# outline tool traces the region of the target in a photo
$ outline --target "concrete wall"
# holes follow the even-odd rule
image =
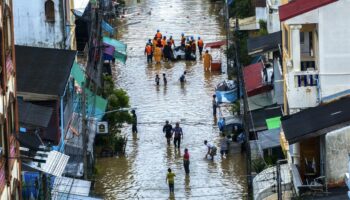
[[[29,46],[41,47],[56,48],[63,48],[65,41],[64,34],[65,36],[63,23],[64,23],[62,0],[53,0],[55,7],[55,22],[46,22],[45,11],[45,4],[46,0],[31,0],[30,3],[26,0],[13,0],[14,29],[15,33],[15,44]]]
[[[344,176],[347,171],[348,173],[348,155],[350,152],[350,125],[341,129],[336,130],[331,132],[326,135],[326,145],[325,149],[326,153],[325,164],[327,179],[330,185],[336,184],[340,184],[344,182]]]
[[[319,24],[318,28],[319,38],[320,72],[321,98],[349,89],[350,89],[350,69],[349,65],[350,53],[350,24],[349,22],[350,0],[341,0],[323,7],[319,11]]]

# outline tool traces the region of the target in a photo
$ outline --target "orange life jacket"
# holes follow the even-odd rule
[[[162,38],[162,34],[159,32],[157,32],[156,35],[156,37],[161,39]]]
[[[145,51],[147,55],[151,55],[152,53],[152,47],[149,45],[147,45],[145,49]]]
[[[166,39],[163,39],[161,42],[161,43],[163,47],[167,45]]]
[[[198,43],[198,47],[203,47],[203,40],[199,39],[201,40],[198,40],[197,45]]]

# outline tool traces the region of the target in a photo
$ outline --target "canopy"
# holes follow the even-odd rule
[[[127,62],[126,61],[126,51],[127,45],[122,42],[119,41],[108,37],[103,37],[103,42],[106,47],[109,49],[105,51],[111,51],[111,47],[109,47],[109,45],[115,48],[114,55],[113,55],[115,58],[123,63]],[[109,60],[111,55],[105,52],[104,53],[105,55],[109,55],[110,56],[105,56],[105,60]]]
[[[258,37],[248,39],[247,41],[248,55],[254,56],[255,55],[260,55],[267,52],[271,51],[275,51],[279,49],[279,45],[280,46],[282,41],[281,34],[282,34],[281,31]]]
[[[306,109],[294,114],[282,117],[282,125],[286,139],[291,144],[301,141],[305,139],[316,137],[325,134],[334,130],[339,129],[350,124],[350,96],[342,99],[326,104]]]
[[[220,48],[221,46],[226,45],[226,41],[222,40],[224,41],[210,42],[212,43],[206,43],[205,48]]]
[[[102,26],[103,30],[111,34],[114,34],[115,31],[113,27],[109,24],[103,20],[102,21]]]
[[[262,149],[267,149],[276,147],[280,146],[280,128],[276,128],[274,129],[263,131],[258,133],[258,143]]]

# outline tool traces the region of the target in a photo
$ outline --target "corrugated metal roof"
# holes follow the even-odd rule
[[[280,21],[284,21],[288,19],[292,18],[299,15],[310,11],[323,6],[337,1],[338,0],[295,0],[293,1],[292,1],[287,4],[283,5],[279,7],[279,13]]]
[[[263,75],[262,77],[263,67],[264,67],[262,62],[257,62],[259,63],[252,64],[243,68],[243,74],[244,78],[245,90],[247,91],[248,97],[256,95],[261,93],[266,92],[272,89],[272,86],[268,85],[265,85],[263,81]]]
[[[75,59],[76,51],[57,49],[47,48],[31,47],[15,45],[16,57],[17,81],[18,92],[52,95],[58,96],[62,96],[64,92],[70,73],[73,63]]]
[[[40,151],[37,151],[34,157],[34,159],[38,160],[42,160],[46,162],[43,164],[36,162],[32,161],[27,163],[22,163],[32,168],[49,174],[55,176],[62,176],[62,174],[67,164],[69,158],[70,157],[57,151],[50,151],[49,153]]]
[[[333,130],[335,130],[350,124],[350,97],[347,97],[324,105],[320,105],[316,107],[306,109],[294,114],[290,115],[284,116],[281,121],[285,136],[289,143],[292,144],[300,141],[304,139],[310,138],[325,134]]]
[[[56,177],[53,184],[52,192],[52,200],[61,200],[72,199],[75,195],[79,196],[88,197],[90,192],[91,182],[89,181],[64,177]],[[59,194],[61,194],[66,194],[63,196]]]
[[[253,38],[249,38],[247,41],[248,55],[260,55],[266,52],[278,50],[281,43],[282,42],[281,31],[279,31],[277,32],[262,36]]]
[[[61,176],[67,164],[69,157],[70,156],[61,153],[57,151],[50,151],[46,162],[43,166],[42,168],[44,172],[51,174],[55,176]]]
[[[47,128],[49,124],[53,111],[53,109],[48,107],[36,105],[29,102],[24,101],[20,98],[18,98],[19,122],[24,124],[35,126],[37,126]]]

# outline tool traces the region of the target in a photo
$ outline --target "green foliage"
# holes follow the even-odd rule
[[[108,146],[114,149],[115,152],[122,152],[126,143],[125,137],[120,134],[120,129],[123,123],[132,123],[132,118],[128,111],[121,111],[119,112],[112,112],[107,114],[102,118],[108,122],[109,126],[109,132],[108,136],[99,138],[96,142],[96,145],[103,146],[107,147]],[[129,98],[126,91],[120,88],[116,89],[114,85],[114,82],[111,76],[104,76],[103,78],[104,82],[104,86],[102,92],[102,96],[108,99],[107,112],[110,111],[117,110],[122,108],[126,108],[130,107],[129,102]]]
[[[240,101],[237,101],[233,103],[230,110],[231,110],[232,114],[238,113],[240,110]]]
[[[229,16],[231,17],[236,16],[239,18],[244,18],[252,16],[256,15],[255,14],[254,6],[252,5],[250,0],[234,0],[230,8],[229,9]]]
[[[267,25],[266,21],[262,20],[259,20],[260,29],[259,30],[259,34],[258,32],[259,36],[267,35],[268,33],[267,29]]]
[[[263,159],[256,159],[258,160],[253,160],[252,162],[252,166],[253,170],[257,173],[259,173],[265,169],[266,169],[267,165],[265,163]]]

